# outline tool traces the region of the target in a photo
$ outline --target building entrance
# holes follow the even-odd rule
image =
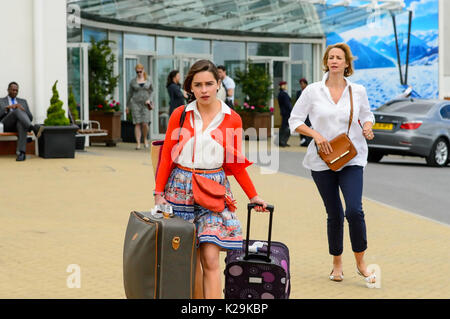
[[[280,109],[278,103],[279,84],[282,80],[287,82],[287,91],[291,98],[293,105],[296,101],[296,93],[299,89],[299,81],[302,77],[306,77],[311,74],[311,61],[301,60],[295,60],[293,61],[286,57],[270,57],[252,56],[250,59],[250,63],[264,68],[272,80],[272,85],[273,93],[269,102],[269,107],[274,107],[273,127],[281,127],[281,118]]]
[[[279,127],[281,124],[281,118],[278,103],[277,97],[279,92],[278,87],[279,82],[283,81],[287,81],[287,72],[286,65],[288,64],[289,58],[283,57],[266,57],[254,56],[250,58],[250,63],[259,67],[264,68],[269,75],[272,80],[271,88],[273,92],[270,99],[268,107],[274,107],[274,114],[272,123],[272,127]]]
[[[153,113],[152,128],[153,138],[162,138],[166,132],[169,116],[169,96],[167,90],[168,75],[173,70],[178,70],[180,73],[180,79],[181,89],[183,86],[184,79],[187,75],[189,70],[193,63],[200,59],[207,59],[212,60],[212,55],[204,55],[196,54],[198,55],[177,54],[175,55],[162,55],[156,57],[152,57],[152,70],[155,70],[152,74],[152,79],[154,87],[154,95],[155,109]]]

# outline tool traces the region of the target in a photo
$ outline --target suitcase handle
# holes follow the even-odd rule
[[[249,243],[250,231],[251,211],[257,206],[262,206],[261,204],[251,203],[250,203],[246,206],[248,207],[247,228],[246,239],[244,260],[253,259],[258,259],[262,260],[266,262],[271,262],[270,255],[271,242],[272,226],[274,207],[273,205],[267,205],[266,209],[268,210],[270,214],[269,219],[268,240],[267,241],[268,245],[267,250],[267,255],[249,254]]]

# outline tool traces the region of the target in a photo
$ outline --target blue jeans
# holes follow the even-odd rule
[[[342,254],[343,250],[344,217],[344,212],[340,196],[339,189],[341,189],[345,202],[345,216],[348,222],[351,242],[353,252],[364,252],[367,248],[366,226],[362,206],[363,174],[363,166],[346,166],[341,171],[335,172],[331,170],[319,171],[312,171],[311,175],[318,189],[324,203],[328,217],[327,220],[327,229],[329,249],[329,253],[334,256],[338,256]]]

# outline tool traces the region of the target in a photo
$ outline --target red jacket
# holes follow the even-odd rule
[[[224,147],[224,157],[223,169],[227,175],[233,175],[241,186],[248,197],[250,199],[257,195],[256,190],[245,168],[252,164],[241,152],[242,148],[242,121],[240,116],[233,109],[230,114],[225,114],[224,119],[217,129],[211,132],[211,137]],[[193,117],[193,111],[187,112],[180,136],[179,125],[181,115],[185,106],[179,106],[172,114],[169,121],[156,178],[156,192],[164,192],[165,186],[172,170],[175,166],[174,159],[177,158],[186,143],[194,134],[194,129],[190,123],[190,118]],[[180,137],[178,144],[178,135]]]

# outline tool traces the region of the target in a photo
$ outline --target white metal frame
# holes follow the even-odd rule
[[[88,56],[88,52],[90,44],[82,42],[80,43],[68,43],[67,46],[69,48],[79,48],[81,53],[80,56],[81,59],[80,64],[80,79],[83,77],[82,81],[81,79],[82,84],[80,88],[80,97],[81,101],[79,101],[81,104],[80,111],[80,119],[82,123],[89,123],[89,91]],[[89,146],[89,135],[85,140],[85,146]]]
[[[126,114],[125,110],[127,106],[126,104],[127,102],[128,87],[129,83],[127,83],[126,74],[127,76],[127,71],[126,66],[127,68],[126,61],[128,59],[135,59],[138,61],[139,61],[139,57],[136,55],[126,53],[128,54],[125,54],[124,52],[123,59],[123,63],[122,65],[123,69],[122,71],[124,76],[123,77],[123,84],[122,82],[123,87],[124,103],[125,103],[124,108],[123,120],[124,119],[126,119]]]

